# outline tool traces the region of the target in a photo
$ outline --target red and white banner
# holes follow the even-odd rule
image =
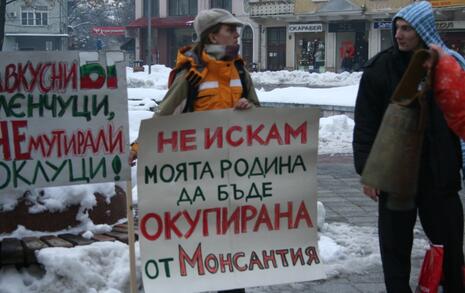
[[[126,28],[123,26],[114,26],[110,27],[93,27],[91,32],[93,36],[124,36],[126,32]]]
[[[140,218],[141,267],[146,292],[189,292],[208,291],[304,281],[325,278],[317,244],[317,184],[316,171],[319,113],[318,109],[259,109],[245,111],[223,110],[192,113],[143,120],[139,134],[140,146],[138,164],[138,183]]]

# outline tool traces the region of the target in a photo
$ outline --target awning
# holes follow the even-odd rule
[[[186,17],[174,17],[164,18],[156,17],[152,17],[151,22],[151,26],[157,28],[181,28],[190,27],[194,18],[195,17],[190,16]],[[126,28],[130,29],[139,28],[143,28],[147,27],[147,17],[141,17],[129,23]]]

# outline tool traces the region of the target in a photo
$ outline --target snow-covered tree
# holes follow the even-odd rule
[[[70,44],[70,49],[92,50],[96,49],[97,38],[91,35],[91,28],[97,26],[126,26],[134,17],[134,0],[69,0],[68,4]],[[113,41],[118,42],[118,38],[112,38]]]

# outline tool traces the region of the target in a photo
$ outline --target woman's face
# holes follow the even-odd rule
[[[211,43],[216,44],[228,46],[237,44],[238,42],[239,33],[237,31],[237,26],[233,24],[222,24],[218,32],[216,33],[211,33],[210,35],[210,39]]]

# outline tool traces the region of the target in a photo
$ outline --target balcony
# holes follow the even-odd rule
[[[250,17],[276,16],[277,15],[290,15],[294,14],[294,1],[276,1],[270,0],[272,1],[261,0],[263,1],[249,1],[250,13]]]

